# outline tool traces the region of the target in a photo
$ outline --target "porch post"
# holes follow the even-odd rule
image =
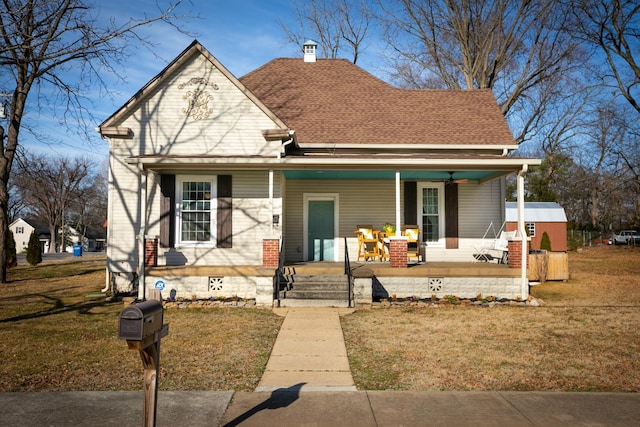
[[[395,174],[395,211],[396,219],[395,217],[396,227],[396,237],[401,235],[401,226],[400,195],[400,171],[396,169]]]
[[[142,164],[138,163],[138,168],[140,175],[139,201],[140,211],[138,245],[138,300],[144,300],[146,295],[145,276],[145,238],[147,225],[146,222],[147,175]]]
[[[517,202],[518,222],[517,226],[521,241],[521,249],[520,253],[521,261],[521,296],[523,300],[527,300],[529,291],[527,273],[527,257],[528,253],[527,246],[527,235],[525,230],[524,217],[524,175],[528,169],[528,165],[524,164],[521,171],[518,172],[517,179]]]
[[[274,185],[274,176],[273,169],[269,169],[269,198],[270,214],[269,218],[271,219],[269,220],[270,226],[270,235],[273,235],[273,217],[274,209],[273,205]]]

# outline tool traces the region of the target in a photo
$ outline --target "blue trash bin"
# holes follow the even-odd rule
[[[82,256],[82,246],[80,245],[74,245],[73,247],[73,251],[74,257],[77,257]]]

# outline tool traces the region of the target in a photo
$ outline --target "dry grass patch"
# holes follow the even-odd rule
[[[492,308],[449,306],[418,308],[396,308],[359,311],[342,319],[352,373],[359,389],[476,390],[521,390],[640,391],[640,256],[640,249],[609,247],[601,247],[570,255],[571,280],[566,283],[549,282],[534,288],[533,293],[547,301],[547,305],[539,308],[499,306]]]
[[[10,271],[10,283],[0,286],[0,391],[138,390],[142,388],[142,365],[137,351],[129,351],[125,342],[117,339],[117,322],[123,303],[88,299],[87,294],[99,292],[105,282],[104,258],[90,261],[74,261],[30,267],[20,266]],[[161,341],[161,369],[159,387],[165,390],[253,390],[261,377],[282,319],[266,310],[225,308],[201,310],[165,310],[165,323],[169,323],[169,336]]]

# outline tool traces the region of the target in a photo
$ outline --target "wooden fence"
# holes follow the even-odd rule
[[[544,282],[548,280],[556,281],[565,281],[569,279],[568,258],[568,254],[564,252],[548,252],[544,253],[529,254],[528,258],[527,273],[529,281],[535,281]]]

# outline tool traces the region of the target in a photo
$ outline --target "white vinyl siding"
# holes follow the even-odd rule
[[[500,178],[483,184],[472,182],[464,184],[459,184],[458,189],[459,201],[458,208],[459,238],[481,238],[491,222],[497,231],[504,221],[504,197]]]
[[[112,146],[113,156],[110,160],[109,201],[107,239],[107,258],[109,271],[124,272],[133,272],[137,270],[137,237],[140,221],[140,215],[138,191],[140,187],[140,178],[134,166],[127,165],[122,159],[131,155],[129,151],[120,149],[126,144],[119,144],[117,149]]]

